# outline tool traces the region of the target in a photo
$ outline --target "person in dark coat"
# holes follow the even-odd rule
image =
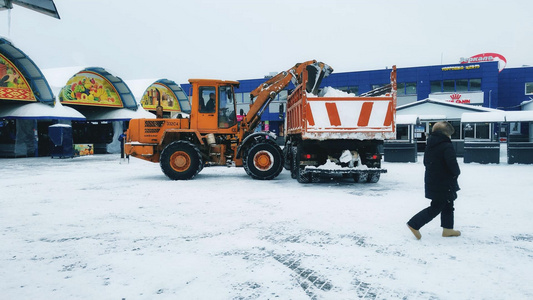
[[[441,214],[441,226],[443,230],[442,236],[447,237],[460,235],[459,231],[453,230],[454,224],[454,201],[457,197],[457,192],[459,188],[457,179],[460,174],[460,169],[458,165],[455,151],[451,142],[451,136],[454,132],[453,126],[447,122],[436,122],[433,127],[431,135],[428,138],[424,157],[425,175],[424,179],[425,185],[425,197],[432,200],[430,206],[424,209],[411,218],[406,224],[418,240],[422,238],[419,229],[432,220],[438,215]]]
[[[124,158],[125,156],[124,146],[126,137],[127,135],[127,130],[125,129],[122,134],[119,135],[118,140],[120,142],[121,154],[121,158]]]

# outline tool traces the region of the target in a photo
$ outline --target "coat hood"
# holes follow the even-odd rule
[[[443,143],[451,143],[451,139],[447,136],[440,132],[432,132],[428,138],[427,143],[427,147],[431,148]]]

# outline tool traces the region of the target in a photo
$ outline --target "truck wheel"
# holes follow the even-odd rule
[[[187,141],[176,141],[166,146],[163,150],[160,157],[160,165],[163,173],[173,180],[186,180],[191,179],[198,174],[202,167],[203,163],[199,149],[193,144]]]
[[[380,177],[380,173],[372,173],[374,174],[369,174],[367,180],[367,182],[372,183],[377,183],[379,181]]]
[[[283,150],[284,162],[284,169],[289,170],[291,170],[292,164],[291,165],[293,156],[292,153],[292,146],[289,144],[285,144],[285,146]]]
[[[243,158],[243,165],[248,175],[255,179],[264,180],[270,180],[278,176],[283,168],[283,154],[280,148],[276,144],[263,142],[251,146],[251,147],[245,154]]]
[[[312,174],[304,172],[305,168],[306,167],[301,167],[301,157],[302,153],[301,146],[298,146],[294,152],[293,159],[293,163],[294,161],[293,167],[295,175],[295,179],[300,183],[307,183],[311,182]]]
[[[365,183],[367,182],[369,177],[368,173],[358,173],[353,175],[354,181],[358,183]]]
[[[299,169],[299,165],[297,165],[296,157],[297,153],[297,147],[292,146],[290,150],[292,154],[291,167],[290,172],[291,170],[291,177],[292,179],[296,179],[297,173]]]

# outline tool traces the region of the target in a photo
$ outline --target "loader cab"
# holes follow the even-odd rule
[[[209,80],[203,79],[191,79],[190,82],[192,86],[192,105],[191,122],[196,124],[196,128],[203,133],[233,133],[237,132],[236,104],[234,92],[234,86],[238,86],[239,83],[235,81]]]

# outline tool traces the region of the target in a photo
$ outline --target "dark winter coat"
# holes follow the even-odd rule
[[[431,199],[439,198],[449,200],[454,200],[458,197],[456,193],[459,189],[457,179],[460,173],[455,151],[449,137],[440,132],[434,132],[428,137],[424,158],[424,164],[426,169],[425,174],[425,197]]]

